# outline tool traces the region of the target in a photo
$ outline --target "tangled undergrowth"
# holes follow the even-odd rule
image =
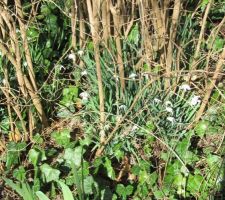
[[[0,118],[0,199],[46,200],[50,199],[79,200],[143,200],[158,199],[169,200],[184,199],[224,199],[224,155],[225,87],[224,77],[225,43],[224,21],[225,5],[221,0],[187,1],[130,1],[126,0],[110,1],[44,0],[40,1],[28,0],[0,1]]]

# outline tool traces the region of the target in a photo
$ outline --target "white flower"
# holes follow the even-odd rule
[[[122,119],[122,115],[117,115],[116,118],[117,123],[118,122]]]
[[[131,73],[129,76],[129,78],[134,80],[137,75],[135,73]]]
[[[120,105],[119,108],[119,110],[126,110],[127,108],[127,106],[125,105]]]
[[[144,77],[147,81],[149,79],[149,75],[147,73],[143,73],[140,75],[144,76]]]
[[[81,100],[88,100],[89,97],[89,93],[87,92],[82,92],[82,94],[81,92],[79,96],[83,99]]]
[[[28,65],[26,61],[24,63],[23,61],[23,66],[27,67],[26,66]]]
[[[57,69],[61,70],[66,68],[62,65],[57,65],[56,68]]]
[[[75,61],[75,55],[76,54],[72,53],[68,55],[68,59]]]
[[[172,106],[172,103],[170,101],[166,101],[165,103],[166,107]]]
[[[172,124],[175,123],[175,118],[171,117],[167,117],[167,120],[171,122]]]
[[[166,107],[166,111],[172,114],[173,114],[173,109],[170,107]]]
[[[84,51],[82,50],[80,50],[76,53],[80,56],[82,56],[84,53]]]
[[[192,106],[194,106],[201,102],[200,98],[199,100],[200,96],[193,96],[190,102],[188,103]]]
[[[20,33],[20,31],[17,27],[16,29],[16,33]]]
[[[117,83],[119,80],[119,79],[118,75],[113,75],[113,76],[115,79]]]
[[[3,79],[2,81],[3,85],[6,85],[6,79]]]
[[[88,74],[86,70],[85,70],[81,72],[81,76],[86,76]]]
[[[138,128],[138,126],[136,125],[134,125],[131,130],[131,132],[133,132],[137,130]]]
[[[153,101],[157,103],[160,103],[162,101],[160,99],[156,98],[155,97]]]
[[[191,89],[191,88],[188,84],[184,84],[180,86],[180,89],[186,91],[190,91]]]

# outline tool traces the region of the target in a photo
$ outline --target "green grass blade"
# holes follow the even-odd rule
[[[23,190],[21,188],[19,184],[15,184],[12,180],[5,178],[2,179],[6,182],[6,184],[12,188],[14,190],[22,197],[23,197]]]
[[[43,192],[39,191],[37,191],[36,194],[38,196],[39,200],[50,200]]]
[[[74,200],[73,195],[71,191],[67,185],[61,181],[57,181],[57,182],[60,186],[62,188],[63,196],[64,200]]]

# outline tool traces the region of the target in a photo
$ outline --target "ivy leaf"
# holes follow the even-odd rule
[[[70,137],[71,139],[70,132],[68,129],[63,129],[65,130],[57,131],[53,132],[51,135],[52,137],[58,145],[65,147],[70,143]]]
[[[107,171],[108,177],[112,179],[113,180],[115,180],[115,172],[112,166],[111,162],[107,157],[104,164],[104,165]]]
[[[14,170],[13,173],[13,177],[22,182],[25,180],[26,172],[23,166],[18,167],[20,168]]]
[[[119,196],[123,196],[125,192],[125,186],[122,184],[118,184],[116,188],[116,191]]]
[[[92,176],[87,176],[84,180],[84,190],[85,194],[93,194],[93,190],[94,180]]]
[[[135,43],[133,44],[138,45],[140,34],[139,36],[138,24],[136,23],[135,25],[128,36],[128,41],[131,43]]]
[[[190,175],[187,182],[187,189],[191,194],[195,195],[195,193],[197,193],[200,189],[201,185],[202,187],[203,181],[204,180],[202,176],[198,174],[194,175],[195,176],[191,175]]]
[[[31,149],[28,154],[29,160],[34,166],[37,166],[38,165],[40,161],[42,161],[46,160],[45,152],[38,149]]]
[[[43,164],[40,168],[43,175],[44,180],[47,182],[55,181],[59,179],[60,171],[56,169],[52,168],[52,167],[45,163],[46,164]]]
[[[196,134],[200,137],[203,137],[205,134],[210,124],[208,121],[200,121],[195,128],[195,130]]]
[[[83,153],[82,148],[83,147],[79,146],[74,149],[68,148],[65,151],[64,158],[68,163],[72,163],[71,162],[75,164],[76,167],[79,167],[81,164],[82,155]]]
[[[9,169],[13,164],[17,164],[19,160],[19,158],[21,151],[27,150],[26,149],[26,144],[25,142],[17,143],[13,142],[9,142],[7,146],[8,152],[7,150],[6,164],[6,168]]]

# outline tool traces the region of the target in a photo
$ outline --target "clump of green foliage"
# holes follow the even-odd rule
[[[155,52],[153,56],[154,62],[143,61],[141,67],[135,67],[140,58],[139,49],[143,48],[141,21],[135,21],[126,37],[121,37],[122,57],[124,64],[125,90],[121,89],[116,60],[117,54],[116,39],[111,37],[106,49],[104,43],[100,43],[100,62],[104,95],[105,121],[102,125],[99,112],[99,82],[95,67],[95,56],[96,50],[92,39],[88,37],[84,47],[77,46],[71,54],[71,25],[70,18],[63,13],[72,2],[63,3],[59,1],[43,1],[38,8],[38,13],[34,22],[27,29],[30,50],[35,67],[35,72],[44,109],[51,120],[57,122],[49,128],[43,130],[39,123],[36,128],[32,140],[28,142],[11,136],[10,127],[10,119],[6,107],[0,109],[0,124],[1,132],[6,142],[6,147],[0,157],[0,165],[4,170],[0,176],[4,183],[4,187],[14,191],[19,198],[26,200],[44,200],[62,198],[66,200],[117,200],[132,199],[136,200],[149,199],[199,199],[204,200],[222,190],[224,176],[222,171],[223,161],[221,157],[223,150],[225,111],[224,102],[224,84],[222,80],[213,91],[205,113],[193,127],[187,128],[192,124],[196,114],[201,105],[204,94],[201,93],[202,85],[206,80],[199,76],[187,78],[187,74],[181,74],[177,77],[172,77],[170,91],[165,88],[166,77],[162,75],[163,67],[160,63],[161,50]],[[199,35],[200,30],[198,16],[192,15],[195,9],[191,7],[191,11],[181,17],[177,30],[177,39],[183,53],[178,52],[179,48],[173,52],[174,59],[178,59],[181,71],[190,70],[188,63],[193,61],[196,47],[195,40]],[[219,33],[213,40],[202,41],[202,54],[206,54],[210,49],[217,57],[221,52],[225,43]],[[224,7],[224,3],[218,1],[212,7],[212,19],[221,20],[221,10],[216,9],[219,4]],[[9,70],[10,83],[16,88],[15,70]],[[19,133],[23,131],[20,120],[13,114],[13,118]],[[208,1],[199,2],[199,14],[203,14]],[[104,143],[98,135],[103,134],[107,138],[114,130],[114,135],[110,140]],[[104,152],[99,156],[95,156],[95,152],[104,145]],[[203,69],[208,59],[202,59],[199,65],[199,69]],[[23,5],[24,13],[32,5],[27,1]],[[0,61],[1,66],[7,63],[1,54]],[[207,22],[206,33],[214,24]],[[22,112],[24,120],[28,119],[27,113]],[[2,66],[0,74],[3,78],[4,71]],[[177,58],[178,54],[183,58],[182,62]],[[215,65],[217,59],[209,61]],[[187,5],[192,5],[193,1],[188,1]],[[35,120],[39,118],[34,114]],[[172,69],[178,67],[174,65]]]

